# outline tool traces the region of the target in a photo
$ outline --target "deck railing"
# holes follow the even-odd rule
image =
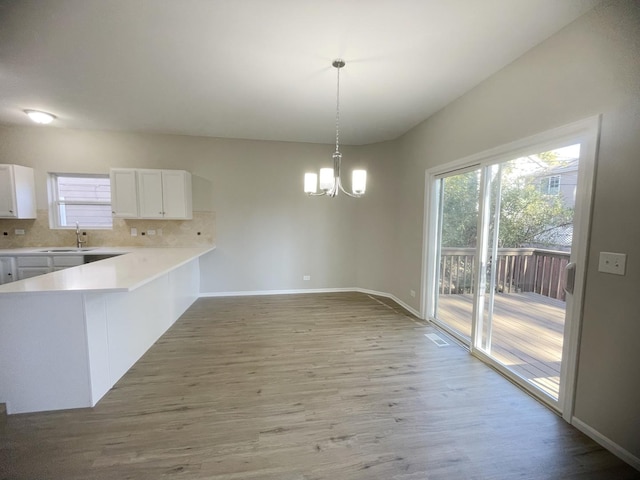
[[[565,268],[569,261],[570,254],[565,252],[533,248],[500,248],[498,252],[496,271],[496,288],[499,293],[532,292],[555,299],[565,300]],[[475,282],[476,257],[474,248],[442,248],[440,263],[440,281],[439,288],[441,294],[451,294],[474,293]],[[491,270],[487,267],[487,277]]]

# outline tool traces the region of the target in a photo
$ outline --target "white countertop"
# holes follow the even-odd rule
[[[60,292],[69,291],[92,292],[116,292],[131,291],[192,260],[212,251],[215,247],[153,248],[126,247],[110,248],[96,248],[89,252],[65,252],[61,254],[113,254],[118,256],[6,284],[0,286],[0,294]],[[44,247],[26,249],[0,250],[0,255],[13,255],[41,253],[48,255],[56,255],[60,253],[44,252]]]
[[[26,248],[0,249],[0,256],[54,256],[101,255],[118,255],[144,249],[143,247],[90,247],[84,248],[62,247],[24,247]]]

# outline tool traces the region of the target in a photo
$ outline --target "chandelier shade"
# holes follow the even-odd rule
[[[356,169],[358,170],[353,170],[352,175],[352,190],[354,194],[361,195],[365,193],[366,189],[366,180],[367,174],[366,170]]]
[[[339,150],[340,77],[340,69],[346,65],[343,59],[337,59],[333,61],[332,66],[336,68],[337,72],[336,118],[336,142],[335,151],[333,154],[333,168],[325,167],[320,169],[319,176],[315,173],[305,173],[304,180],[304,192],[311,196],[318,196],[325,195],[331,197],[335,197],[341,191],[348,196],[353,197],[360,197],[366,192],[366,182],[367,174],[366,170],[354,170],[352,173],[352,192],[346,191],[342,185],[341,178],[341,165],[342,155]]]

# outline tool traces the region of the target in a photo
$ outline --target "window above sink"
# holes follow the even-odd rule
[[[67,229],[74,228],[77,221],[83,229],[112,229],[112,215],[110,181],[109,175],[93,174],[49,173],[50,229]]]

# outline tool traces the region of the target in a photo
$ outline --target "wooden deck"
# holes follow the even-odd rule
[[[564,302],[533,293],[513,293],[509,294],[496,294],[495,298],[491,355],[498,361],[554,398],[558,399],[561,357],[562,353],[564,318]],[[471,334],[472,296],[467,294],[440,295],[438,311],[442,321],[468,338]]]

